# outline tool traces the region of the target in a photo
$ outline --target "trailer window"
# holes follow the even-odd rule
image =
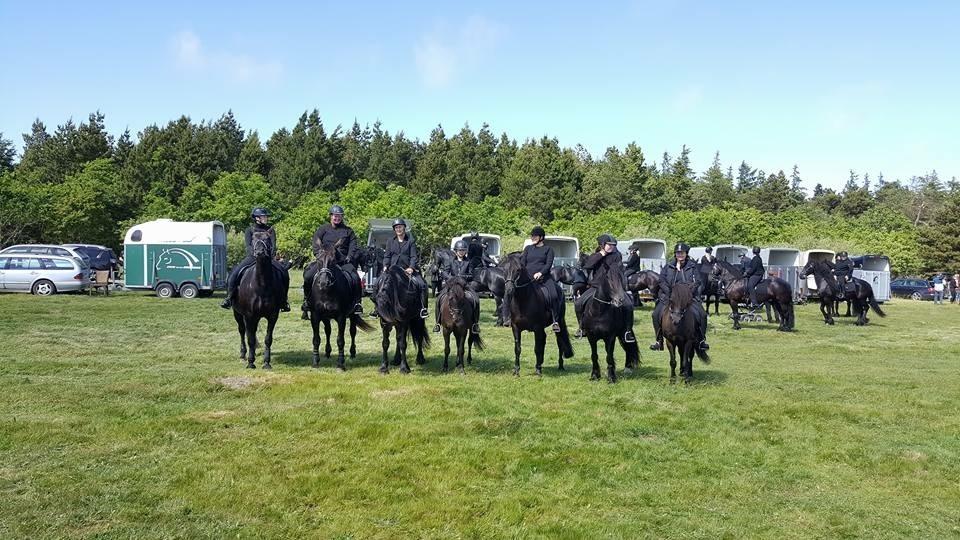
[[[142,232],[139,230],[134,230],[131,236],[131,241],[136,242],[140,242],[142,239]]]

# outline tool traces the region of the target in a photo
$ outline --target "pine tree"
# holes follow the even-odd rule
[[[2,132],[0,132],[0,175],[4,172],[12,170],[14,165],[14,160],[16,156],[16,151],[12,141],[5,139]]]

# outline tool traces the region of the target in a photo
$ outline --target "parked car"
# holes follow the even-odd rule
[[[69,248],[81,254],[86,255],[89,259],[88,264],[94,270],[112,270],[115,274],[118,270],[118,259],[112,249],[101,245],[85,244],[63,244],[62,247]]]
[[[892,295],[900,297],[911,298],[915,300],[933,300],[933,285],[928,280],[913,278],[899,278],[892,281],[890,285]]]
[[[81,291],[89,286],[90,269],[78,257],[66,256],[8,253],[0,253],[0,290],[30,293],[41,296],[48,296],[58,292]]]
[[[53,255],[64,257],[77,257],[84,261],[84,264],[89,267],[91,262],[89,256],[78,250],[66,246],[46,244],[17,244],[0,250],[0,254],[9,254],[13,253],[24,254]]]

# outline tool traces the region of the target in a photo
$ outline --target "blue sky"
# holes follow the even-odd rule
[[[901,180],[936,169],[943,179],[960,175],[960,2],[755,2],[534,2],[246,3],[43,3],[0,0],[0,48],[4,64],[0,74],[0,131],[19,146],[36,116],[51,128],[71,117],[79,121],[98,108],[106,115],[108,128],[115,134],[188,115],[197,120],[214,118],[231,108],[243,126],[266,136],[282,126],[291,126],[305,109],[318,108],[327,125],[382,122],[386,129],[424,139],[439,122],[450,135],[467,123],[477,129],[483,121],[515,138],[556,136],[564,146],[582,144],[595,155],[636,140],[653,161],[688,144],[698,171],[708,167],[716,150],[735,169],[742,159],[769,172],[798,165],[805,183],[841,187],[852,169]]]

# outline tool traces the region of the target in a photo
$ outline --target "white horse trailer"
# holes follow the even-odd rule
[[[640,258],[640,270],[652,270],[659,273],[667,262],[667,248],[666,243],[663,239],[640,238],[627,240],[618,242],[618,250],[620,251],[625,262],[629,259],[629,247],[636,246],[638,255]]]
[[[751,257],[752,255],[751,248],[747,246],[732,244],[722,244],[714,246],[714,256],[719,261],[724,261],[734,265],[740,265],[740,255],[745,254]]]
[[[385,250],[389,240],[395,236],[392,224],[394,220],[388,219],[370,219],[368,222],[369,226],[367,242],[367,247],[375,247]],[[369,294],[373,292],[376,282],[381,270],[378,265],[373,265],[374,267],[368,269],[363,277],[364,281],[364,291]],[[413,223],[410,219],[405,219],[407,232],[410,237],[414,239],[413,227]]]
[[[554,252],[554,266],[568,265],[576,267],[579,267],[579,256],[580,246],[577,238],[564,236],[546,236],[543,241],[544,245],[551,247]],[[572,287],[568,285],[560,284],[566,295],[572,294]],[[529,238],[524,241],[524,247],[532,243]]]
[[[702,258],[706,253],[707,246],[696,246],[691,248],[688,254],[689,258],[690,258],[696,262],[699,263]]]
[[[800,284],[798,261],[800,256],[800,250],[786,247],[771,247],[761,249],[760,256],[768,275],[776,276],[790,284],[795,297],[799,294]]]
[[[890,273],[890,262],[888,257],[881,255],[864,255],[851,258],[855,266],[853,273],[854,277],[864,280],[871,285],[875,299],[879,302],[885,302],[891,298]]]
[[[486,254],[496,262],[499,262],[502,248],[501,238],[499,235],[484,233],[477,233],[486,248]],[[469,234],[463,234],[452,238],[450,244],[450,249],[453,249],[457,241],[463,240],[469,242],[470,236]]]
[[[800,252],[797,264],[798,268],[802,269],[809,261],[813,260],[820,261],[833,262],[835,255],[834,251],[826,249],[813,249]],[[801,280],[801,289],[803,298],[816,295],[818,288],[816,283],[815,276],[811,274],[806,280]]]

